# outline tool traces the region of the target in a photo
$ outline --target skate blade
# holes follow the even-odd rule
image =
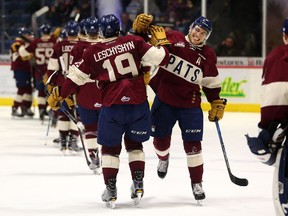
[[[116,199],[111,199],[110,201],[106,202],[106,206],[109,208],[114,209],[116,207],[115,204]]]
[[[69,153],[67,149],[63,150],[60,150],[63,154],[65,156],[69,155]]]
[[[138,205],[139,204],[141,199],[143,195],[143,194],[142,190],[139,190],[136,192],[137,196],[138,197],[134,198],[133,197],[134,205]]]
[[[200,206],[204,205],[203,204],[203,200],[197,200],[197,204]]]
[[[80,156],[81,155],[81,151],[77,151],[69,150],[70,155],[75,156]]]
[[[96,169],[93,169],[93,173],[96,175],[101,175],[102,174],[102,170],[101,167],[97,167]]]

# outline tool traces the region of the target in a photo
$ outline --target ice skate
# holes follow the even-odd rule
[[[21,113],[22,111],[21,115],[23,116],[27,116],[31,118],[35,115],[34,114],[31,110],[30,108],[22,107],[21,108]]]
[[[131,199],[133,199],[134,203],[134,205],[138,205],[140,202],[141,198],[142,198],[144,193],[143,184],[143,171],[136,171],[136,176],[132,183],[131,188]]]
[[[157,168],[157,173],[160,178],[164,179],[166,175],[168,170],[169,160],[169,159],[165,160],[159,160],[159,162]]]
[[[64,135],[60,134],[60,151],[66,156],[67,156],[69,151],[68,152],[67,143],[67,137]]]
[[[114,209],[115,207],[115,201],[117,200],[117,196],[116,179],[114,178],[110,178],[112,179],[108,179],[108,185],[107,183],[106,188],[102,195],[102,201],[105,202],[107,207]]]
[[[95,174],[100,175],[102,172],[100,164],[99,153],[98,149],[91,149],[87,150],[89,151],[89,156],[91,160],[91,162],[89,166],[89,167],[93,172]]]
[[[199,205],[202,205],[202,202],[205,198],[205,193],[202,187],[202,183],[197,183],[193,184],[192,182],[192,189],[195,200],[197,201]]]
[[[68,145],[68,150],[69,150],[71,155],[80,155],[82,150],[82,148],[80,148],[77,144],[77,136],[75,135],[70,134],[69,136]]]
[[[12,117],[24,117],[24,115],[21,115],[23,114],[19,112],[18,109],[19,108],[13,107],[12,108],[12,114],[11,112]]]
[[[48,116],[48,114],[46,110],[47,109],[41,108],[39,110],[39,117],[41,121],[44,121],[45,120],[45,116]]]

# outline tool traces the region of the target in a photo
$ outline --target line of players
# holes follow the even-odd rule
[[[17,93],[12,108],[12,116],[22,117],[27,116],[33,118],[34,114],[31,110],[33,85],[38,93],[37,98],[40,120],[44,121],[45,116],[48,116],[47,105],[47,98],[53,86],[61,86],[66,78],[68,71],[69,65],[81,57],[82,52],[92,43],[98,42],[98,18],[92,17],[78,23],[72,20],[68,22],[61,32],[58,28],[51,34],[52,27],[48,24],[45,24],[40,27],[41,38],[34,38],[32,32],[25,28],[19,29],[19,35],[11,46],[11,69],[13,70],[17,88]],[[100,167],[99,153],[97,141],[97,129],[98,113],[101,106],[100,100],[101,96],[97,94],[89,94],[91,90],[95,91],[99,91],[95,84],[95,80],[92,80],[81,88],[70,101],[71,106],[69,110],[76,119],[79,120],[79,114],[82,113],[81,121],[85,126],[85,143],[89,153],[90,158],[92,162],[90,168],[94,171]],[[49,116],[52,120],[52,126],[56,127],[56,122],[59,131],[60,139],[60,150],[66,155],[68,152],[74,154],[79,154],[83,149],[79,148],[77,144],[79,133],[77,126],[60,110],[57,111],[49,110]],[[93,113],[92,118],[85,119],[85,115],[88,111]],[[49,85],[45,85],[49,77]],[[84,94],[86,100],[81,100]],[[77,104],[77,111],[74,105]],[[66,101],[70,100],[67,97]]]
[[[212,108],[209,113],[209,121],[220,120],[223,116],[226,101],[219,98],[221,87],[216,66],[216,57],[213,51],[204,45],[212,30],[212,24],[204,17],[199,17],[191,26],[187,36],[173,32],[167,40],[164,28],[150,25],[152,21],[151,16],[140,14],[133,23],[133,27],[137,34],[147,33],[149,27],[149,43],[139,36],[121,36],[120,20],[111,13],[98,19],[91,17],[78,23],[70,20],[64,28],[67,38],[58,40],[55,32],[51,35],[51,28],[48,24],[40,27],[42,37],[33,39],[27,32],[21,32],[21,44],[15,48],[15,53],[25,62],[30,59],[34,59],[33,63],[35,74],[36,85],[38,92],[38,106],[41,120],[47,113],[47,94],[49,106],[54,110],[52,116],[57,117],[57,124],[60,136],[60,150],[65,153],[70,152],[77,154],[83,150],[77,146],[77,139],[79,132],[79,127],[63,112],[63,108],[83,124],[85,128],[85,145],[88,150],[91,163],[89,168],[98,174],[100,169],[99,144],[101,144],[101,162],[104,180],[106,187],[101,199],[113,208],[117,197],[117,189],[116,185],[119,168],[119,157],[122,147],[121,142],[124,134],[124,144],[129,157],[129,166],[132,178],[131,197],[137,205],[144,194],[143,183],[145,164],[145,156],[142,143],[149,139],[151,127],[150,112],[146,91],[147,73],[149,82],[149,66],[163,66],[150,84],[156,94],[152,109],[152,131],[154,138],[154,145],[159,161],[157,169],[159,178],[164,178],[167,174],[171,135],[173,127],[178,119],[182,132],[184,149],[187,155],[187,162],[193,193],[196,200],[205,200],[205,194],[202,188],[203,160],[201,150],[201,142],[203,134],[203,117],[200,105],[200,83]],[[12,110],[12,116],[33,116],[30,109],[32,97],[27,101],[24,95],[31,93],[30,89],[18,91],[17,96],[22,96],[22,100],[15,100]],[[161,94],[173,89],[185,98],[178,98],[176,104],[167,105],[171,103],[171,94]],[[176,80],[173,74],[176,70],[179,82],[171,89],[168,83]],[[136,32],[144,26],[147,32]],[[208,62],[204,55],[208,55],[213,61]],[[174,42],[171,50],[166,47],[171,45],[170,39]],[[193,120],[192,128],[201,128],[196,130],[185,130],[190,128]],[[17,108],[21,106],[22,113],[18,113]],[[164,115],[172,117],[169,121]],[[190,60],[196,65],[189,64]],[[182,76],[181,70],[186,71]],[[181,102],[183,107],[178,107]],[[191,59],[185,61],[186,57]]]

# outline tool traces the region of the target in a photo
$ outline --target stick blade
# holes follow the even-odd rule
[[[248,181],[246,178],[239,178],[235,176],[231,173],[229,173],[230,178],[233,183],[239,186],[247,186],[249,182]]]
[[[41,16],[49,11],[49,7],[47,6],[45,6],[35,12],[36,17],[40,17]]]

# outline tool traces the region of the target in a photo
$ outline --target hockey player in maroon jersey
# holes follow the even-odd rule
[[[96,81],[91,79],[91,80],[83,85],[79,86],[75,95],[79,114],[80,120],[83,124],[85,128],[85,147],[87,148],[91,162],[89,168],[96,174],[101,174],[100,165],[99,150],[99,146],[97,142],[97,133],[98,121],[100,109],[102,105],[101,96],[101,90],[96,86]],[[71,51],[71,58],[72,64],[76,62],[81,59],[83,53],[89,46],[94,44],[100,42],[99,35],[99,23],[97,17],[91,17],[84,20],[81,20],[79,24],[81,27],[80,33],[82,30],[81,36],[76,44]],[[93,92],[93,94],[90,93]]]
[[[212,23],[206,18],[201,16],[194,21],[191,25],[187,36],[178,31],[171,31],[167,32],[167,38],[172,44],[169,48],[170,58],[169,63],[164,66],[159,67],[155,76],[151,78],[150,85],[156,94],[151,110],[151,117],[152,121],[151,134],[154,138],[153,142],[159,161],[157,169],[158,177],[165,178],[168,170],[172,132],[173,128],[177,121],[181,129],[184,149],[187,157],[187,166],[190,176],[192,189],[195,199],[199,202],[206,198],[202,185],[203,166],[202,149],[201,143],[203,135],[203,112],[201,108],[201,96],[200,87],[201,87],[212,107],[209,113],[209,120],[214,121],[216,117],[219,121],[223,116],[225,104],[225,100],[220,99],[221,84],[216,66],[216,56],[214,50],[205,44],[212,31]],[[139,32],[138,25],[145,25],[141,20],[145,20],[148,15],[144,14],[140,14],[135,20],[133,26],[135,32]],[[149,26],[149,21],[145,23]]]
[[[84,53],[81,59],[72,66],[69,71],[68,77],[61,89],[58,95],[59,89],[54,88],[48,100],[51,107],[57,107],[62,99],[73,93],[78,86],[82,85],[90,79],[96,79],[99,87],[102,91],[102,108],[99,116],[98,131],[98,143],[102,145],[102,168],[104,180],[106,188],[102,196],[102,200],[111,207],[115,207],[115,201],[117,198],[117,191],[116,182],[120,164],[119,157],[122,147],[122,137],[124,140],[125,147],[128,153],[129,166],[133,182],[131,188],[131,197],[137,205],[143,195],[143,183],[145,164],[145,157],[142,142],[149,140],[150,117],[150,113],[143,73],[140,69],[141,67],[141,62],[148,63],[155,65],[165,65],[168,61],[168,49],[162,46],[154,47],[148,44],[140,37],[132,35],[124,36],[120,36],[120,22],[116,16],[111,14],[103,16],[100,20],[100,34],[104,37],[101,42],[90,46]],[[157,27],[154,32],[153,39],[157,45],[162,45],[169,44],[163,28]]]
[[[70,56],[71,51],[78,41],[78,35],[80,28],[76,21],[69,21],[65,27],[65,31],[68,37],[64,40],[57,42],[53,47],[53,52],[49,60],[47,69],[48,69],[46,76],[51,78],[48,86],[62,86],[66,78],[68,72]],[[78,154],[81,150],[77,144],[78,136],[79,134],[78,129],[74,122],[71,120],[59,109],[57,112],[58,118],[57,126],[59,131],[60,139],[60,146],[61,144],[60,150],[66,155],[68,151],[73,154]],[[69,110],[73,116],[75,107],[74,109]],[[56,70],[57,72],[53,74]],[[77,118],[77,116],[74,117]]]
[[[14,78],[16,82],[17,91],[16,96],[13,103],[12,110],[12,116],[24,117],[25,115],[31,117],[35,114],[31,111],[32,99],[32,68],[30,63],[31,55],[26,57],[21,57],[19,54],[19,50],[20,46],[24,46],[27,42],[21,37],[31,37],[31,33],[28,29],[23,27],[19,30],[18,34],[10,48],[11,58],[11,69],[14,74]],[[21,108],[21,113],[17,112],[19,107]]]
[[[38,104],[40,119],[44,121],[44,116],[48,114],[47,113],[46,108],[47,108],[46,95],[44,91],[44,88],[43,77],[47,70],[47,67],[48,61],[52,54],[54,44],[56,43],[56,38],[54,35],[50,35],[51,31],[51,26],[48,24],[43,24],[40,28],[41,34],[42,34],[40,38],[36,38],[30,42],[27,46],[21,46],[19,49],[19,53],[21,57],[29,57],[32,53],[34,58],[35,64],[34,62],[36,84],[36,88],[38,91]]]
[[[269,53],[265,59],[263,67],[261,90],[261,116],[258,126],[260,130],[258,137],[250,137],[246,134],[248,145],[251,151],[262,163],[275,166],[274,180],[273,187],[274,205],[277,215],[288,215],[288,174],[287,170],[288,164],[288,143],[287,139],[288,129],[288,77],[287,73],[288,69],[288,18],[286,18],[283,23],[281,32],[284,45],[280,45]]]

